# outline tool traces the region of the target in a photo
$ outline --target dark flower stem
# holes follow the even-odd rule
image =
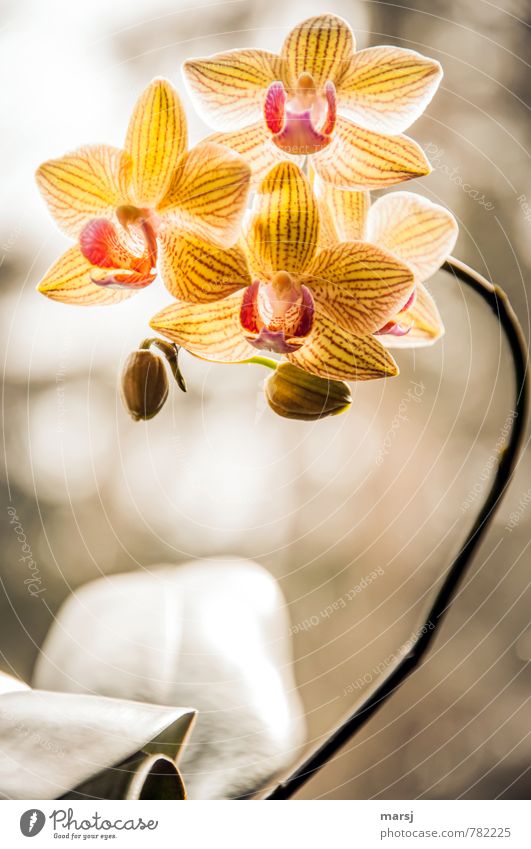
[[[521,449],[524,435],[528,401],[528,368],[526,344],[519,324],[506,295],[501,289],[493,285],[477,272],[458,260],[450,257],[442,268],[480,295],[495,314],[505,334],[513,359],[516,393],[511,419],[511,428],[505,448],[501,453],[491,486],[477,517],[459,552],[448,569],[442,584],[416,633],[416,637],[383,678],[317,750],[312,753],[291,775],[264,797],[272,800],[289,799],[313,776],[334,757],[341,747],[354,736],[421,663],[436,636],[463,577],[478,547],[511,480]]]

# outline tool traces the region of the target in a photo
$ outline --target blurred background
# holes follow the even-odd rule
[[[119,307],[84,309],[55,304],[34,293],[36,283],[67,242],[51,221],[34,185],[33,172],[40,162],[87,143],[121,144],[130,111],[139,92],[154,75],[168,76],[185,98],[194,143],[206,134],[181,85],[180,66],[185,58],[237,47],[257,46],[276,51],[288,30],[303,17],[331,10],[350,20],[360,47],[386,43],[413,48],[439,59],[446,73],[439,95],[409,133],[428,149],[434,174],[407,187],[449,207],[461,223],[456,255],[506,289],[529,339],[528,274],[531,261],[531,169],[529,165],[529,4],[522,0],[446,0],[397,2],[238,0],[191,5],[183,0],[72,4],[62,0],[1,0],[3,26],[0,33],[1,101],[0,343],[3,367],[3,504],[0,621],[0,659],[4,670],[28,680],[39,648],[61,602],[77,587],[101,575],[222,554],[254,557],[277,579],[286,599],[294,657],[294,673],[308,721],[308,750],[322,740],[411,635],[435,587],[472,522],[512,404],[511,363],[497,324],[478,299],[441,272],[429,283],[448,329],[444,340],[432,349],[398,353],[401,375],[393,380],[353,386],[354,405],[347,415],[313,424],[279,420],[262,401],[263,372],[256,366],[213,366],[182,356],[189,396],[176,393],[152,423],[131,423],[115,391],[123,360],[148,332],[147,320],[170,299],[160,282]],[[303,789],[304,798],[528,798],[531,790],[529,572],[531,460],[526,455],[428,660],[340,755]],[[46,591],[39,600],[28,595],[19,542],[9,522],[8,506],[15,508]]]

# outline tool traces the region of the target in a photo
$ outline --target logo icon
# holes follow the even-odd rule
[[[23,835],[27,837],[32,837],[40,833],[45,824],[46,818],[45,814],[40,809],[29,809],[23,813],[20,819],[20,829]]]

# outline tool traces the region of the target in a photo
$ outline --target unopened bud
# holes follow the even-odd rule
[[[134,421],[151,419],[158,413],[164,404],[168,395],[169,385],[165,366],[163,360],[149,350],[137,350],[129,355],[123,368],[121,389],[123,402]]]
[[[265,384],[265,395],[271,409],[280,416],[300,420],[315,420],[343,412],[353,403],[349,387],[344,381],[329,380],[309,373],[289,363],[281,363],[267,380]]]

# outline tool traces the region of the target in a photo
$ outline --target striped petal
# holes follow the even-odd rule
[[[409,330],[405,335],[399,336],[384,334],[379,337],[385,346],[389,348],[403,348],[422,347],[432,344],[444,335],[444,325],[434,300],[425,287],[421,283],[417,287],[414,303],[410,308],[395,317],[396,322],[403,328]]]
[[[266,92],[271,83],[284,77],[284,64],[279,56],[262,50],[247,49],[230,51],[203,58],[189,60],[184,63],[183,70],[194,104],[204,121],[211,127],[236,130],[262,119]]]
[[[319,176],[325,181],[339,187],[359,190],[384,188],[400,182],[429,174],[431,169],[429,163],[420,147],[411,139],[405,136],[389,136],[363,129],[340,115],[337,121],[334,141],[325,149],[313,155],[312,164]]]
[[[324,247],[331,246],[338,242],[363,240],[365,236],[367,215],[370,207],[370,196],[368,192],[340,189],[317,178],[314,182],[314,191],[319,203],[319,211],[321,224],[320,245]]]
[[[241,248],[237,246],[227,249],[221,249],[192,234],[188,234],[173,228],[167,227],[160,233],[161,253],[161,275],[166,286],[172,295],[178,299],[194,303],[205,303],[222,299],[241,288],[250,285],[251,280],[245,256]]]
[[[206,140],[229,148],[241,155],[252,171],[252,186],[255,187],[266,175],[271,168],[278,163],[286,160],[286,154],[277,147],[272,140],[272,137],[263,120],[238,131],[229,133],[214,133]]]
[[[458,225],[453,215],[443,207],[419,195],[408,192],[393,192],[378,199],[370,209],[367,227],[367,238],[386,248],[410,266],[419,282],[424,281],[437,271],[453,250],[458,234]]]
[[[319,316],[309,340],[296,352],[288,355],[288,360],[309,372],[328,379],[359,381],[398,375],[398,368],[394,360],[379,340],[372,336],[356,336],[335,325],[333,321],[325,316]]]
[[[273,168],[260,185],[254,203],[253,212],[247,237],[251,255],[251,267],[261,276],[269,277],[279,271],[297,274],[303,272],[311,261],[317,248],[319,228],[319,220],[317,204],[308,180],[294,163],[284,161]]]
[[[114,147],[100,145],[84,147],[65,156],[45,162],[39,168],[36,173],[37,184],[55,221],[63,232],[75,238],[89,219],[96,217],[111,217],[116,207],[128,203],[128,190],[131,173],[131,160],[127,153]]]
[[[180,226],[192,231],[207,240],[212,240],[223,246],[234,243],[237,239],[247,200],[250,182],[250,168],[239,155],[218,144],[205,142],[198,145],[180,159],[175,169],[172,181],[165,196],[157,208],[160,214],[175,219]]]
[[[186,117],[179,96],[168,81],[160,78],[152,81],[139,98],[132,113],[127,133],[125,147],[133,161],[132,176],[136,204],[140,206],[153,207],[164,195],[171,180],[176,161],[187,148],[187,136]]]
[[[389,46],[380,46],[360,51],[353,56],[348,69],[338,83],[339,111],[367,130],[398,134],[408,128],[422,113],[433,97],[442,79],[442,69],[439,63],[412,50]]]
[[[294,86],[301,74],[306,73],[312,76],[317,87],[322,87],[329,80],[333,82],[344,74],[355,48],[353,33],[349,25],[341,18],[331,14],[325,14],[320,16],[312,17],[302,22],[291,31],[284,42],[281,53],[287,67],[287,85]]]
[[[134,292],[130,289],[115,289],[95,284],[90,276],[96,269],[82,254],[78,246],[74,246],[65,252],[52,266],[38,285],[38,291],[53,300],[69,304],[88,306],[106,305],[120,302],[127,298]],[[106,275],[111,273],[110,269],[105,269]],[[114,270],[120,274],[119,269]],[[103,269],[97,269],[101,273]]]
[[[150,326],[156,331],[182,346],[194,354],[204,359],[220,362],[239,362],[255,355],[257,350],[245,341],[240,324],[241,294],[237,293],[222,300],[207,304],[199,304],[175,303],[162,310],[150,321]]]
[[[346,242],[321,251],[308,271],[309,277],[304,279],[304,283],[310,288],[320,311],[344,329],[359,336],[375,332],[394,316],[407,301],[414,287],[413,275],[409,268],[388,252],[372,244],[360,242]]]

